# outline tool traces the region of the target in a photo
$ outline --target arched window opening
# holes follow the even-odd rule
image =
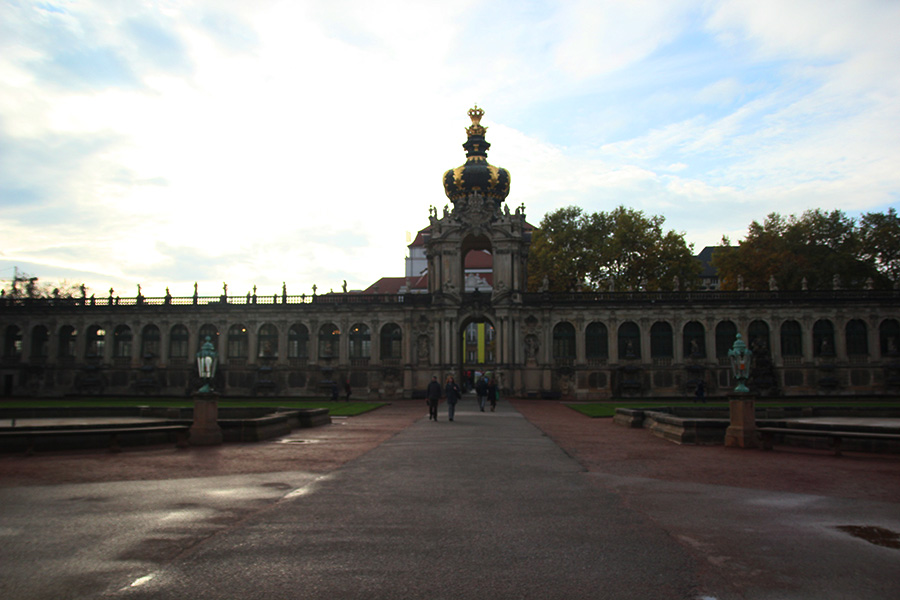
[[[748,331],[748,338],[747,342],[749,347],[755,356],[770,356],[770,348],[769,329],[768,324],[764,321],[756,320],[751,322]]]
[[[133,337],[131,329],[126,325],[118,325],[114,331],[114,345],[113,349],[114,353],[114,358],[130,358],[132,354],[132,345]]]
[[[576,336],[574,326],[570,323],[563,321],[555,325],[553,331],[553,358],[557,360],[573,360],[576,355]]]
[[[309,332],[307,327],[302,324],[295,324],[290,329],[288,333],[288,357],[292,359],[308,358],[309,346]]]
[[[848,356],[852,356],[863,357],[868,356],[868,335],[867,326],[864,321],[857,319],[853,319],[848,322],[845,329],[847,352]]]
[[[705,335],[705,327],[699,322],[693,321],[686,323],[683,329],[683,354],[685,358],[700,359],[706,358]]]
[[[59,335],[58,357],[61,359],[74,359],[76,355],[77,330],[72,326],[66,325],[60,328]]]
[[[464,286],[466,292],[491,292],[493,288],[493,258],[489,249],[477,249],[466,252],[464,256]]]
[[[89,357],[104,357],[105,339],[105,330],[97,325],[93,325],[88,328],[86,338],[87,347],[86,348],[86,355]]]
[[[217,353],[220,352],[219,345],[219,332],[216,326],[212,324],[205,324],[200,328],[197,343],[197,350],[198,352],[206,341],[207,336]]]
[[[655,323],[651,328],[650,334],[651,350],[651,358],[673,358],[673,334],[671,325],[669,323],[660,321]]]
[[[339,356],[340,329],[332,323],[328,323],[321,326],[319,332],[319,358],[333,358]]]
[[[608,330],[605,324],[600,322],[592,322],[587,326],[585,334],[585,346],[586,358],[589,360],[600,360],[608,358]]]
[[[783,357],[802,357],[803,352],[802,345],[802,332],[799,322],[792,320],[784,322],[781,327],[781,352]]]
[[[143,328],[141,338],[141,356],[146,358],[153,357],[158,357],[160,354],[160,341],[161,337],[159,328],[155,325],[150,324]]]
[[[278,331],[275,325],[267,323],[260,327],[257,339],[257,356],[260,358],[278,358]]]
[[[46,327],[42,325],[38,325],[32,329],[31,352],[31,359],[34,360],[42,361],[47,358],[49,351],[49,332]]]
[[[402,331],[398,324],[392,323],[388,323],[382,327],[380,338],[380,354],[382,359],[399,360],[402,358]]]
[[[900,355],[900,322],[895,319],[886,319],[879,325],[879,341],[881,356],[886,357],[895,357]]]
[[[638,325],[631,321],[623,322],[619,328],[618,337],[618,351],[620,359],[641,359],[641,350],[640,329]]]
[[[462,348],[463,350],[463,362],[468,365],[478,365],[489,364],[495,362],[495,332],[493,327],[489,322],[472,322],[467,325],[463,332]]]
[[[349,331],[349,350],[351,359],[368,359],[371,355],[371,336],[369,327],[364,324],[354,324]]]
[[[188,357],[189,338],[189,332],[186,326],[178,324],[172,327],[170,332],[169,349],[169,358],[178,359],[183,359]],[[214,335],[211,339],[211,341],[215,340]]]
[[[815,357],[823,356],[827,357],[834,356],[835,352],[834,339],[834,329],[831,320],[817,320],[813,328],[813,351]]]
[[[725,359],[728,355],[728,351],[731,350],[736,339],[737,331],[736,325],[730,321],[722,321],[717,324],[715,333],[716,345],[716,357],[720,359]]]
[[[246,359],[248,356],[248,334],[245,326],[238,324],[230,327],[228,332],[227,343],[227,357],[230,359]]]
[[[21,359],[22,351],[22,333],[18,326],[14,325],[9,325],[5,331],[3,354],[4,358],[9,359]]]

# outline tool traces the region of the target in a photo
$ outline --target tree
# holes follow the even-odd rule
[[[685,242],[683,234],[663,231],[664,216],[647,217],[643,212],[621,206],[612,211],[586,214],[579,207],[565,207],[544,216],[539,229],[535,231],[529,256],[529,290],[541,290],[545,277],[550,291],[605,290],[612,284],[616,290],[673,289],[676,277],[686,286],[694,285],[702,268],[693,256],[692,247]]]
[[[863,251],[865,243],[856,222],[840,210],[828,212],[818,209],[804,212],[800,217],[793,216],[784,217],[775,212],[768,215],[763,224],[755,221],[749,226],[747,236],[736,246],[731,246],[728,239],[724,238],[714,255],[712,263],[718,269],[722,290],[738,290],[741,279],[745,289],[767,290],[773,280],[778,289],[797,290],[802,288],[804,280],[809,289],[831,289],[836,275],[842,288],[860,289],[866,286],[869,279],[882,288],[887,284],[887,277],[879,273],[874,260]],[[890,241],[884,241],[885,248],[890,245]]]
[[[14,299],[59,298],[69,298],[82,297],[87,291],[83,284],[74,284],[61,279],[57,284],[41,283],[38,277],[16,270],[14,277],[8,288],[4,287],[2,291],[3,297]]]
[[[859,226],[863,257],[873,262],[877,270],[891,281],[895,282],[900,281],[900,217],[894,208],[890,208],[886,214],[878,213],[867,213],[862,215]]]

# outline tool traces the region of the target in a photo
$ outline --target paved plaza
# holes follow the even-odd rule
[[[501,402],[496,413],[478,411],[469,396],[459,406],[456,421],[429,422],[423,401],[399,401],[358,418],[336,419],[332,426],[300,430],[281,440],[206,448],[142,448],[115,454],[97,451],[0,457],[0,598],[11,600],[38,598],[609,598],[748,599],[900,598],[900,540],[863,534],[900,532],[900,456],[849,453],[839,458],[823,451],[781,448],[771,452],[714,447],[678,446],[641,431],[615,426],[610,419],[590,419],[556,402],[526,401]]]

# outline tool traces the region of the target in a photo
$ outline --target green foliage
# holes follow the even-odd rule
[[[842,288],[861,289],[867,286],[869,278],[877,289],[890,286],[891,273],[900,270],[900,224],[893,209],[886,215],[872,214],[864,216],[861,225],[840,210],[827,212],[817,209],[805,212],[799,217],[770,214],[761,225],[757,220],[749,226],[747,236],[734,248],[726,237],[714,253],[712,263],[718,269],[721,288],[727,290],[745,289],[768,290],[773,280],[779,290],[802,290],[805,278],[808,289],[832,289],[836,275]]]
[[[26,273],[17,271],[15,276],[8,287],[3,288],[4,297],[19,299],[52,298],[69,298],[82,297],[82,292],[86,293],[87,288],[82,285],[76,284],[63,280],[54,285],[54,284],[40,282],[39,278]]]
[[[900,281],[900,217],[894,208],[890,208],[886,214],[878,213],[867,213],[862,215],[859,226],[859,233],[862,244],[862,252],[864,259],[874,262],[877,271],[892,281]]]
[[[647,217],[643,212],[620,206],[612,211],[587,214],[577,207],[566,207],[545,215],[538,230],[534,234],[529,255],[529,290],[534,291],[542,288],[546,277],[548,291],[607,290],[612,282],[617,291],[638,290],[672,290],[676,275],[683,286],[692,286],[698,279],[701,267],[693,256],[692,247],[685,242],[683,234],[663,230],[664,216]]]

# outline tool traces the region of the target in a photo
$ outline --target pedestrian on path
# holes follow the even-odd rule
[[[349,377],[345,382],[345,401],[349,402],[352,391],[352,388],[351,383]]]
[[[447,399],[449,421],[454,421],[455,407],[461,395],[461,392],[459,387],[454,380],[453,376],[448,376],[447,378],[444,392]]]
[[[482,413],[485,411],[485,401],[487,397],[488,393],[488,385],[485,376],[479,376],[475,384],[475,388],[477,397],[478,404]]]
[[[429,408],[429,420],[437,421],[438,407],[441,395],[441,387],[438,381],[437,376],[433,376],[432,380],[427,387],[426,395]]]
[[[488,384],[486,393],[490,400],[491,408],[491,412],[495,411],[499,395],[499,388],[497,384],[496,379],[492,378]],[[482,411],[484,410],[482,407]]]

